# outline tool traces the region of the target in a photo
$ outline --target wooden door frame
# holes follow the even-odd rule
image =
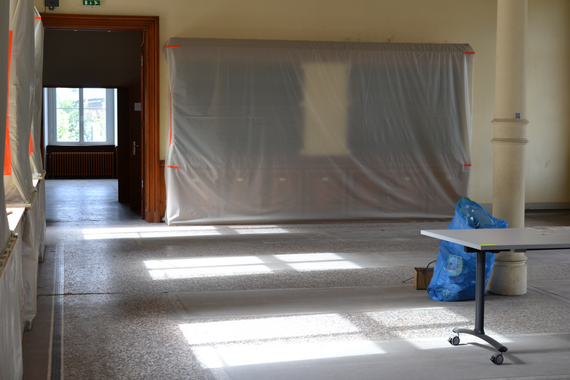
[[[144,81],[141,85],[144,96],[143,113],[143,154],[142,163],[143,167],[144,201],[144,209],[143,220],[156,223],[161,222],[159,206],[160,183],[159,178],[159,139],[160,135],[159,124],[159,32],[158,17],[138,16],[81,15],[75,14],[41,13],[42,22],[45,29],[54,30],[111,31],[139,31],[143,33],[144,45],[143,51],[144,55],[142,64],[147,69],[143,70]]]

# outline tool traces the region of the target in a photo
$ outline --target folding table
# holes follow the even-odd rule
[[[420,234],[465,246],[465,252],[477,252],[476,281],[476,307],[475,326],[474,330],[458,328],[452,329],[457,335],[448,339],[452,345],[459,345],[459,333],[469,334],[484,340],[500,352],[491,356],[491,361],[499,366],[503,361],[502,353],[508,351],[507,347],[485,334],[484,329],[484,303],[485,281],[485,252],[497,253],[506,251],[521,252],[536,250],[570,249],[570,227],[539,227],[533,228],[487,229],[449,230],[422,230]]]

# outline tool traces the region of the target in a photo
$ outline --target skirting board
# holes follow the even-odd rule
[[[570,209],[570,202],[530,202],[525,204],[525,210],[559,210]],[[492,203],[479,203],[487,212],[492,213]]]

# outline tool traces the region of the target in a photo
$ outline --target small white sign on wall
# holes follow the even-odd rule
[[[135,103],[134,104],[134,111],[141,111],[141,103],[139,102]]]

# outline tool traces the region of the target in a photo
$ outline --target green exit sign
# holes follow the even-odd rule
[[[83,0],[83,5],[86,6],[99,6],[101,5],[101,1],[99,0]]]

